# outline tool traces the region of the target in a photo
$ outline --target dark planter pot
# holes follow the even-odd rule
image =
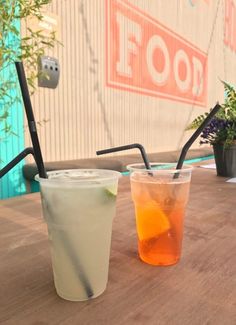
[[[227,148],[224,148],[223,144],[214,144],[213,147],[215,159],[217,174],[218,176],[229,177],[236,177],[236,144],[234,144]]]

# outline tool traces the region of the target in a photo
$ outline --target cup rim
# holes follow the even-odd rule
[[[169,168],[174,167],[178,164],[176,162],[172,163],[164,162],[150,162],[150,165],[151,167],[156,166],[162,166],[167,168],[158,169],[152,168],[151,171],[155,173],[171,173],[171,174],[187,172],[193,172],[191,171],[195,168],[192,165],[184,164],[181,169],[171,169]],[[150,169],[144,168],[141,167],[145,167],[145,164],[141,162],[140,163],[136,163],[127,165],[126,167],[128,171],[133,172],[149,172],[150,174]]]
[[[74,179],[56,178],[58,177],[52,178],[50,178],[51,175],[56,174],[63,173],[67,173],[74,172],[72,173],[87,172],[97,172],[107,174],[100,177],[99,177],[98,181],[100,182],[114,180],[114,179],[118,179],[123,175],[119,172],[114,170],[105,169],[91,168],[77,168],[75,169],[60,169],[48,171],[47,174],[49,178],[43,178],[39,176],[39,174],[35,175],[34,179],[39,182],[42,183],[54,183],[52,184],[58,183],[62,183],[73,184],[78,183],[76,184],[81,184],[86,182],[86,179],[83,178],[79,179],[78,178]]]

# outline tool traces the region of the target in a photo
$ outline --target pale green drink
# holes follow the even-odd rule
[[[55,287],[58,295],[65,299],[79,301],[97,297],[105,290],[107,284],[108,276],[112,223],[115,214],[118,180],[120,173],[108,170],[91,170],[73,170],[48,172],[49,179],[36,178],[40,181],[41,194],[44,217],[47,223],[50,243]]]

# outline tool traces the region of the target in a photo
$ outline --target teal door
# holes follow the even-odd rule
[[[20,90],[14,63],[10,64],[5,62],[1,68],[0,66],[0,84],[1,88],[4,84],[8,83],[7,91],[4,96],[0,95],[0,169],[3,167],[24,149],[23,108]],[[26,192],[25,184],[22,173],[22,167],[24,162],[21,162],[0,180],[0,199],[7,198],[23,194]],[[10,35],[7,40],[7,46],[10,47],[19,48],[19,44],[20,40],[13,35]],[[15,26],[20,32],[20,22],[16,22]]]

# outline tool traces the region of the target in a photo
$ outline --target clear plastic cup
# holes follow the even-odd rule
[[[116,208],[116,198],[117,194],[118,180],[121,175],[119,172],[109,170],[93,169],[77,169],[48,172],[48,179],[40,178],[37,174],[36,179],[40,184],[41,197],[44,217],[48,227],[48,232],[51,250],[52,265],[56,290],[59,296],[65,299],[75,301],[81,301],[96,297],[103,293],[107,285],[112,227],[112,223]]]
[[[183,234],[183,225],[185,210],[188,200],[191,176],[193,166],[185,165],[179,170],[175,170],[176,164],[166,163],[151,163],[152,171],[146,169],[144,164],[138,164],[128,165],[127,168],[131,172],[130,177],[132,198],[135,205],[136,223],[138,238],[138,249],[141,260],[149,264],[156,265],[171,265],[176,263],[180,260]]]

